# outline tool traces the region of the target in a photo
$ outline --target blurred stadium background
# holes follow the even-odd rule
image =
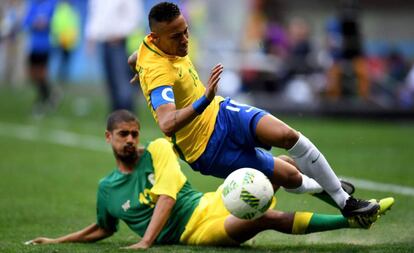
[[[251,0],[207,1],[196,0],[192,1],[178,1],[190,23],[191,39],[191,54],[202,78],[206,80],[210,69],[216,62],[222,62],[226,68],[221,87],[221,94],[234,96],[265,108],[283,112],[329,113],[333,114],[343,112],[396,115],[411,116],[414,106],[414,71],[411,71],[414,57],[414,33],[410,26],[414,21],[411,11],[414,6],[412,1],[393,1],[347,0],[329,1],[325,0],[309,1]],[[23,18],[25,1],[7,0],[0,3],[3,15],[2,28],[2,42],[0,48],[0,75],[3,86],[23,87],[26,83],[25,64],[27,45],[24,32],[7,37],[11,24]],[[69,74],[66,81],[73,85],[94,85],[103,86],[102,59],[100,52],[90,53],[84,35],[88,1],[70,0],[71,5],[80,16],[79,41],[73,51],[73,56],[67,67]],[[144,14],[137,20],[138,28],[128,41],[128,52],[135,50],[144,34],[148,32],[146,17],[149,9],[156,1],[143,1]],[[51,55],[49,75],[59,87],[58,73],[60,62],[59,50],[55,47]],[[7,10],[11,3],[18,6],[14,17]]]
[[[181,5],[190,25],[191,55],[202,79],[206,81],[211,67],[220,61],[226,69],[220,85],[220,94],[267,109],[311,138],[322,150],[339,175],[349,178],[357,183],[357,196],[367,198],[394,195],[397,201],[395,208],[370,231],[342,231],[294,237],[273,233],[264,233],[248,246],[242,249],[210,248],[214,252],[266,252],[270,249],[280,252],[307,252],[311,251],[332,252],[412,252],[414,248],[414,214],[412,202],[414,195],[413,145],[414,127],[414,30],[410,27],[414,22],[413,1],[359,0],[338,1],[318,0],[313,1],[251,0],[183,0],[173,1]],[[68,77],[62,81],[59,76],[60,56],[57,48],[53,48],[47,74],[60,101],[59,105],[40,116],[33,114],[32,108],[36,95],[27,75],[27,33],[11,24],[20,24],[29,1],[7,0],[0,2],[0,115],[0,211],[0,252],[94,252],[111,251],[137,239],[126,227],[107,243],[95,245],[68,245],[48,246],[39,248],[23,246],[22,242],[39,235],[56,236],[79,228],[95,220],[95,198],[97,181],[107,173],[114,165],[110,150],[104,143],[105,118],[110,110],[104,78],[101,50],[89,52],[84,33],[88,12],[88,1],[70,0],[70,4],[80,17],[79,40],[67,65]],[[313,210],[321,212],[336,213],[333,209],[308,196],[294,196],[278,192],[278,208],[285,210]],[[136,111],[143,124],[143,143],[162,135],[149,113],[142,96],[137,89]],[[128,38],[128,53],[134,51],[147,31],[146,16],[151,6],[159,1],[142,1],[145,15],[136,21],[139,25],[137,31]],[[214,190],[221,181],[194,173],[183,163],[184,170],[197,189],[204,191]],[[154,248],[154,253],[169,250],[176,252],[200,251],[195,247],[166,247]],[[284,153],[274,149],[275,154]]]

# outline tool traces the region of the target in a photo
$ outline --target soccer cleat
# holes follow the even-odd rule
[[[348,219],[349,227],[351,228],[355,228],[368,229],[377,221],[380,216],[376,213],[375,213],[371,215],[365,215],[350,217],[346,219]]]
[[[379,209],[380,209],[380,205],[374,201],[370,202],[370,201],[363,200],[354,198],[355,197],[350,196],[347,200],[345,206],[341,211],[342,215],[345,217],[364,216],[368,216],[374,214],[376,214]]]
[[[353,184],[352,183],[342,179],[340,179],[340,181],[342,189],[350,195],[351,195],[355,192],[355,188]]]
[[[388,197],[386,198],[380,199],[379,201],[375,199],[368,201],[373,202],[379,204],[380,207],[377,214],[381,216],[384,215],[385,215],[386,212],[390,210],[393,205],[395,201],[393,197]]]
[[[390,197],[379,200],[379,201],[374,199],[368,201],[370,202],[379,204],[379,209],[374,214],[370,215],[361,215],[348,218],[348,221],[351,228],[356,228],[369,229],[383,214],[384,216],[386,212],[390,210],[394,203],[394,198]]]

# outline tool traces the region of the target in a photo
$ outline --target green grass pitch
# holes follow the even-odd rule
[[[0,88],[0,252],[125,252],[118,248],[137,242],[138,237],[122,224],[119,232],[109,239],[93,244],[75,244],[27,246],[22,243],[37,236],[55,237],[77,230],[95,222],[95,201],[97,181],[115,167],[111,151],[104,141],[104,132],[107,107],[105,94],[98,88],[69,88],[58,111],[43,119],[36,119],[30,116],[31,104],[35,96],[29,86],[18,89]],[[281,117],[280,118],[312,139],[325,155],[337,173],[342,176],[414,188],[414,122],[341,120]],[[343,230],[299,236],[286,235],[272,231],[261,233],[247,245],[237,248],[170,246],[155,246],[147,252],[337,252],[414,252],[414,195],[386,192],[357,187],[356,197],[377,198],[394,196],[396,200],[395,207],[369,230]],[[276,194],[278,201],[277,208],[286,211],[292,210],[311,211],[323,213],[338,213],[335,209],[308,195],[293,195],[280,191]],[[142,125],[142,143],[161,135],[141,99],[138,112]],[[183,164],[183,169],[195,188],[204,191],[215,190],[221,180],[195,173]],[[56,143],[57,134],[64,142]],[[274,149],[275,154],[284,152]],[[73,144],[73,136],[78,136]]]

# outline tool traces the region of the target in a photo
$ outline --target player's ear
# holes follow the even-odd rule
[[[111,132],[107,130],[105,132],[105,138],[107,143],[110,143],[111,139]]]
[[[153,32],[152,31],[149,35],[149,36],[152,40],[153,41],[158,42],[159,38],[159,35],[157,33]]]

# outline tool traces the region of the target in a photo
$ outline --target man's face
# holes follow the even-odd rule
[[[106,131],[105,136],[106,134],[106,141],[111,144],[114,154],[116,158],[126,163],[134,163],[137,158],[137,147],[139,143],[139,125],[134,121],[129,122],[124,122],[118,123],[113,131]]]
[[[155,26],[154,30],[151,34],[155,44],[165,53],[169,55],[184,57],[188,54],[188,38],[189,40],[188,26],[184,17],[181,15],[169,23],[165,22],[157,23]]]

